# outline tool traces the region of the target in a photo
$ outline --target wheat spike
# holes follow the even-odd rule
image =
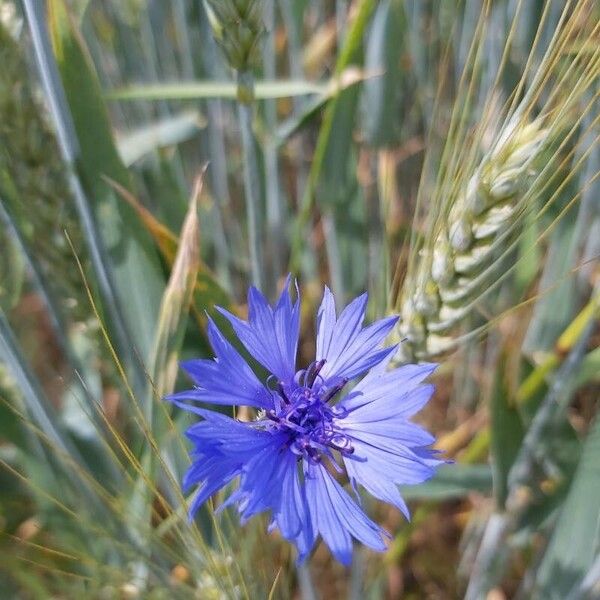
[[[441,224],[432,247],[421,250],[418,268],[413,280],[406,282],[405,290],[410,290],[403,302],[400,334],[408,342],[403,347],[418,359],[436,355],[449,350],[454,344],[454,337],[448,334],[471,311],[470,303],[477,298],[500,266],[493,242],[507,234],[516,235],[519,212],[519,201],[523,192],[539,172],[537,164],[548,137],[548,131],[538,120],[524,125],[514,118],[501,132],[491,150],[482,160],[452,205],[447,219]]]
[[[496,110],[496,91],[490,91],[478,124],[473,123],[473,136],[468,138],[468,126],[460,109],[453,114],[445,149],[438,168],[440,174],[431,194],[420,189],[419,201],[426,194],[429,212],[424,240],[420,246],[412,239],[411,258],[398,304],[402,318],[398,333],[402,340],[400,360],[428,358],[448,352],[474,331],[458,337],[456,328],[472,314],[482,298],[511,272],[515,264],[506,265],[522,231],[524,216],[534,210],[551,186],[551,197],[540,210],[543,214],[585,162],[585,158],[570,165],[574,148],[582,138],[583,117],[587,114],[590,130],[597,124],[594,108],[598,96],[592,85],[600,72],[600,51],[594,41],[600,27],[591,17],[591,3],[583,0],[570,7],[565,7],[551,41],[534,73],[526,69],[504,108]],[[461,104],[468,107],[477,86],[465,82]],[[500,128],[491,124],[495,115],[504,120]],[[475,50],[482,44],[483,34],[474,41]]]
[[[209,0],[206,5],[209,10],[208,16],[216,39],[224,54],[229,65],[234,69],[242,72],[252,68],[260,59],[260,48],[259,43],[265,30],[262,18],[262,3],[258,0]]]

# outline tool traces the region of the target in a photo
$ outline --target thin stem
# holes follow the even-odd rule
[[[365,594],[364,578],[365,572],[365,560],[364,549],[361,547],[356,547],[353,554],[353,560],[351,568],[349,588],[348,596],[349,600],[361,600]]]
[[[297,570],[300,592],[302,600],[318,600],[314,587],[309,567],[307,563],[297,565]]]
[[[279,4],[282,17],[288,37],[288,58],[290,74],[293,79],[302,80],[305,76],[302,60],[302,46],[300,37],[299,24],[294,13],[294,8],[288,0],[281,0]],[[290,154],[295,159],[296,187],[296,198],[301,199],[303,195],[303,191],[307,189],[309,178],[309,165],[310,147],[305,132],[301,129],[289,141],[288,146]],[[317,261],[314,241],[311,236],[306,236],[304,246],[302,250],[302,255],[298,260],[298,268],[307,279],[315,279],[317,275]],[[305,104],[300,98],[294,96],[292,100],[294,116],[301,114]]]
[[[333,209],[325,209],[322,216],[323,234],[324,232],[326,254],[329,268],[332,288],[336,298],[345,299],[345,290],[341,256],[340,255],[335,217]]]
[[[238,115],[241,132],[243,152],[244,185],[246,205],[250,264],[252,282],[257,288],[262,289],[264,280],[262,272],[262,254],[259,223],[260,176],[255,151],[255,136],[252,128],[253,112],[254,81],[252,74],[247,72],[238,72]]]
[[[377,177],[379,153],[374,149],[367,152],[368,176],[364,190],[367,214],[368,244],[367,252],[368,268],[368,288],[374,312],[377,315],[382,314],[385,309],[386,301],[386,281],[387,263],[385,259],[384,236],[385,226],[381,214],[381,200],[379,194]]]
[[[268,252],[272,270],[271,274],[273,281],[269,281],[269,286],[274,289],[277,278],[283,274],[283,256],[284,248],[282,207],[280,190],[277,145],[273,139],[273,135],[277,128],[277,108],[275,99],[264,100],[264,116],[269,138],[264,149],[265,161],[265,169],[267,228],[267,234]],[[263,67],[265,79],[276,80],[275,12],[275,0],[264,0],[264,20],[267,32],[266,39],[263,49]]]
[[[239,254],[237,241],[240,237],[233,227],[238,223],[232,223],[230,218],[231,208],[230,194],[227,176],[227,164],[223,125],[226,121],[221,98],[207,99],[204,103],[207,113],[207,151],[210,158],[210,163],[208,173],[210,184],[215,201],[215,214],[216,212],[214,239],[218,276],[229,291],[233,293],[233,288],[230,267],[235,256]],[[206,15],[203,9],[200,24],[200,33],[206,41],[201,54],[203,72],[211,79],[223,78],[224,70],[221,61]]]

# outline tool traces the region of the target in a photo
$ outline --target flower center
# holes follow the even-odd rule
[[[286,390],[280,383],[275,392],[275,408],[265,414],[275,428],[289,435],[289,448],[297,455],[313,462],[320,462],[324,454],[334,460],[333,450],[345,456],[352,454],[354,450],[349,439],[336,424],[336,419],[344,416],[344,410],[327,403],[343,388],[347,381],[343,380],[325,385],[318,377],[325,361],[316,361],[305,370],[297,372],[294,385]]]

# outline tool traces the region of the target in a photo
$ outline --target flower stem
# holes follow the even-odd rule
[[[317,600],[317,596],[314,587],[308,563],[305,563],[297,566],[297,570],[300,592],[302,600]]]

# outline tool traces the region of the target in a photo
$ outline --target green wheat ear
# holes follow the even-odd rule
[[[209,19],[216,39],[230,67],[241,72],[247,71],[257,64],[260,59],[260,40],[265,32],[265,28],[262,20],[262,2],[258,0],[207,0],[206,4]]]
[[[450,125],[435,184],[430,191],[426,181],[420,186],[419,200],[427,211],[425,234],[422,240],[412,239],[407,274],[397,302],[402,318],[397,334],[406,342],[401,345],[401,360],[425,359],[448,352],[486,326],[473,330],[468,319],[476,312],[487,293],[495,289],[516,268],[515,248],[524,230],[525,218],[538,208],[537,219],[551,208],[584,163],[589,150],[573,161],[578,144],[597,123],[598,117],[593,111],[597,97],[593,87],[600,73],[600,49],[585,42],[593,41],[596,27],[589,30],[579,27],[590,6],[582,1],[572,11],[566,10],[539,65],[533,73],[529,62],[503,110],[496,110],[498,90],[490,89],[478,125],[466,118],[467,107],[474,103],[476,80],[463,82]],[[485,36],[480,29],[473,44],[471,56],[474,70]],[[535,243],[539,242],[564,214],[564,209],[539,237]],[[491,125],[493,116],[503,124],[500,128]],[[578,200],[577,194],[567,202],[567,207]],[[490,140],[486,150],[482,151],[483,140]],[[500,80],[503,68],[501,64],[496,81]],[[507,40],[506,53],[511,48]]]
[[[484,157],[452,204],[447,219],[443,220],[432,245],[421,250],[417,270],[412,280],[407,281],[405,288],[408,292],[402,304],[400,334],[406,338],[411,352],[416,358],[438,355],[454,347],[455,341],[452,331],[472,310],[471,303],[477,299],[502,266],[498,259],[497,239],[517,236],[521,213],[519,204],[524,192],[540,172],[540,160],[548,141],[548,129],[543,127],[540,120],[525,124],[513,119],[499,135],[490,152]]]

